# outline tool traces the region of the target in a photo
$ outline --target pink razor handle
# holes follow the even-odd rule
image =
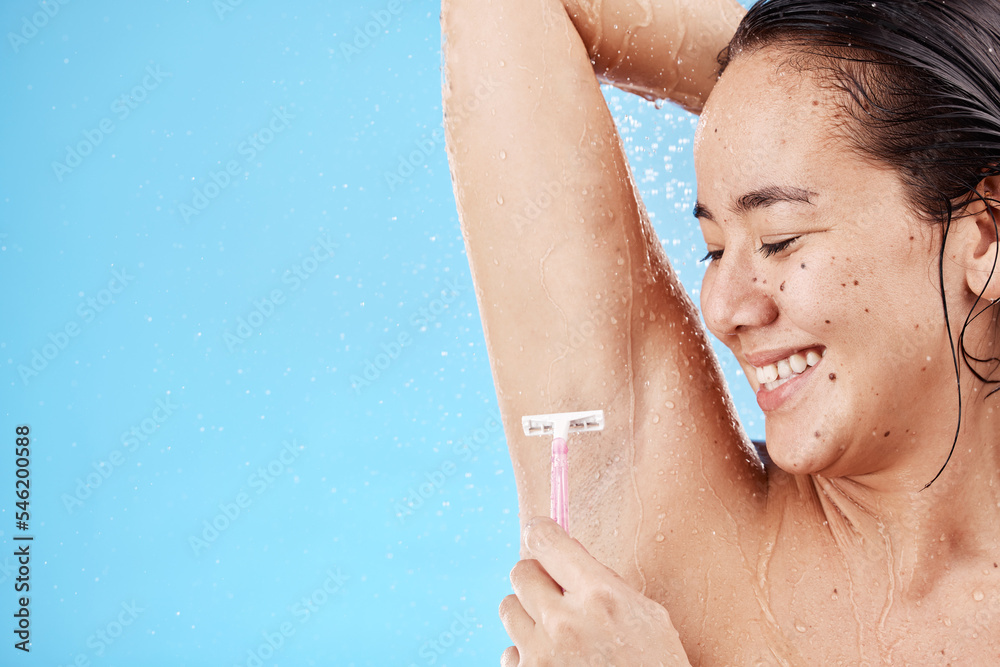
[[[551,492],[550,515],[568,534],[568,448],[566,439],[555,437],[552,442],[551,465]]]
[[[522,426],[525,436],[552,436],[551,473],[551,496],[550,517],[568,533],[568,451],[567,440],[570,433],[577,434],[604,430],[604,414],[602,410],[593,410],[522,416]]]

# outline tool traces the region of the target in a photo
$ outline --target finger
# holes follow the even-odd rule
[[[519,561],[510,572],[511,587],[524,610],[534,621],[540,621],[542,617],[542,610],[555,604],[561,600],[563,593],[562,589],[542,567],[537,560],[529,559]]]
[[[516,647],[510,646],[503,652],[501,659],[501,667],[518,667],[520,661],[519,657],[519,653]]]
[[[534,630],[535,622],[523,607],[516,595],[507,595],[501,603],[499,609],[499,615],[507,633],[514,643],[522,646],[530,637]]]
[[[546,517],[535,517],[524,528],[524,544],[529,558],[536,559],[544,570],[555,583],[567,592],[579,591],[587,582],[593,582],[596,577],[615,576],[612,571],[592,557],[578,541],[571,538],[557,523]]]

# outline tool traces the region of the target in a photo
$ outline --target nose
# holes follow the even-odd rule
[[[769,285],[765,276],[761,276],[750,258],[727,252],[714,265],[709,267],[704,278],[701,296],[702,311],[708,328],[720,339],[770,324],[778,317],[778,308],[772,293],[773,286]]]

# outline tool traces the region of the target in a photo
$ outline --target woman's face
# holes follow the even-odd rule
[[[755,391],[765,416],[769,455],[786,472],[833,476],[874,474],[891,466],[928,460],[930,467],[914,471],[924,483],[944,461],[914,449],[914,444],[944,434],[944,454],[950,444],[956,418],[954,372],[938,286],[937,261],[941,230],[918,218],[907,205],[903,184],[893,170],[868,162],[835,137],[833,129],[844,120],[829,91],[819,87],[810,74],[782,64],[781,52],[765,50],[733,62],[713,92],[702,115],[696,139],[699,217],[707,247],[715,255],[705,274],[700,302],[708,328],[732,350]],[[945,284],[954,284],[958,272],[948,267]]]

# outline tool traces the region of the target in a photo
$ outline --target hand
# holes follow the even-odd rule
[[[571,666],[612,666],[625,667],[654,666],[686,666],[690,664],[665,608],[634,590],[616,573],[593,558],[577,540],[571,538],[552,519],[537,517],[525,526],[524,543],[528,558],[519,561],[510,574],[514,594],[506,597],[500,605],[500,618],[515,645],[504,651],[502,667]]]

